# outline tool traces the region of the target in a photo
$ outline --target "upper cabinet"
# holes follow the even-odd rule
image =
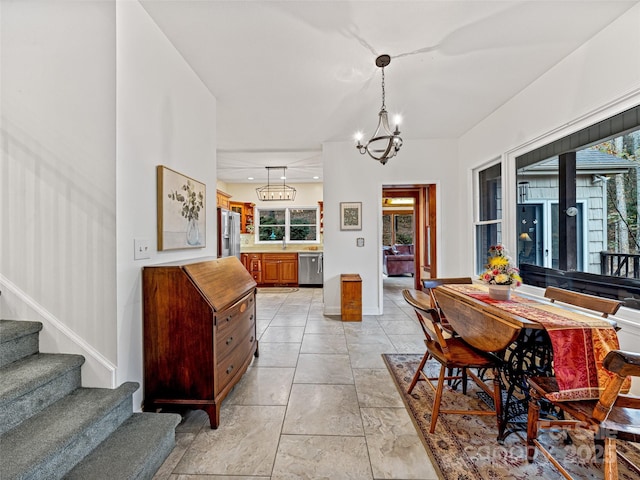
[[[241,222],[241,233],[253,233],[254,217],[254,208],[255,204],[247,202],[229,202],[229,209],[240,214]]]
[[[230,207],[230,201],[231,195],[228,194],[220,190],[217,190],[217,207],[220,208],[229,209]]]

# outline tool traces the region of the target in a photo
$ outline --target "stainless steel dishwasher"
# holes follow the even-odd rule
[[[323,285],[323,254],[318,252],[319,253],[298,253],[298,277],[299,285]]]

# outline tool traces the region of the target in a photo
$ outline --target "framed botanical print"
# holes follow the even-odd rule
[[[159,164],[157,168],[157,234],[159,251],[175,249],[202,248],[206,247],[206,188],[204,184]]]
[[[340,230],[362,230],[362,202],[342,202],[340,205]]]

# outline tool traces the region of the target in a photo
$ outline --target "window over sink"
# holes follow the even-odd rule
[[[256,219],[256,243],[266,244],[282,242],[283,240],[287,243],[317,243],[320,241],[319,234],[320,216],[318,207],[289,207],[287,208],[257,208]]]

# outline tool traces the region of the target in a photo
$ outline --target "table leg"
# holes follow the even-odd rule
[[[498,436],[498,442],[502,444],[504,440],[510,433],[526,430],[529,395],[529,390],[526,377],[533,376],[550,376],[553,372],[552,364],[553,360],[553,353],[549,337],[545,330],[523,329],[517,340],[506,350],[502,352],[501,377],[503,392],[503,407]]]

